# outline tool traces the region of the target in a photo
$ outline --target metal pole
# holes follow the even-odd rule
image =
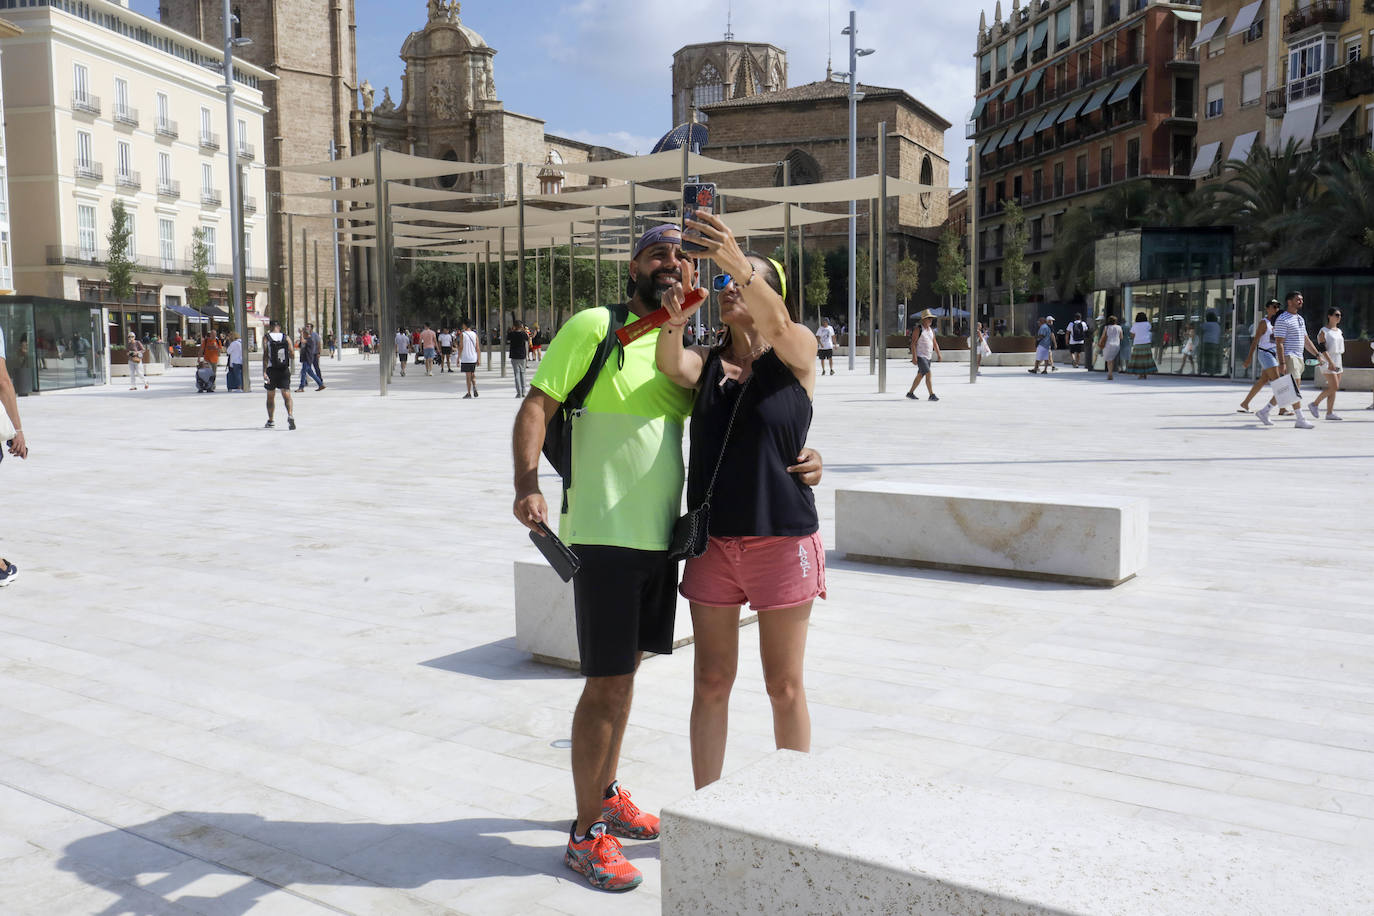
[[[978,365],[976,308],[978,289],[978,214],[981,198],[979,187],[979,154],[976,142],[970,149],[970,181],[965,199],[970,217],[969,225],[968,248],[970,253],[969,270],[969,294],[967,309],[969,313],[970,356],[969,379],[971,385],[976,383]]]
[[[851,199],[849,203],[849,231],[848,236],[849,252],[848,303],[848,367],[851,372],[855,369],[855,342],[857,338],[857,290],[856,227],[857,201]],[[850,10],[848,34],[849,40],[849,179],[857,178],[857,158],[856,154],[857,132],[857,38],[856,11]]]
[[[380,396],[387,396],[391,366],[396,357],[394,336],[397,331],[392,324],[386,306],[388,290],[387,281],[386,250],[384,240],[386,229],[386,202],[381,160],[382,148],[380,142],[373,138],[374,185],[376,209],[375,224],[377,228],[375,253],[378,295],[377,312],[380,326],[379,343]]]
[[[540,275],[540,252],[537,246],[533,249],[534,265],[535,292],[534,303],[534,309],[535,323],[539,324],[539,314],[542,297]]]
[[[602,238],[601,229],[600,208],[598,205],[595,209],[595,264],[594,301],[597,306],[602,305],[601,280],[601,271],[602,267],[601,256]]]
[[[500,266],[498,272],[498,295],[499,315],[497,323],[498,341],[503,340],[505,333],[506,305],[504,298],[504,268],[506,261],[506,229],[502,226],[499,231],[500,259]],[[506,368],[506,353],[505,346],[500,346],[500,375],[504,379]],[[488,368],[490,368],[492,346],[488,346]]]
[[[236,157],[238,148],[234,102],[234,83],[233,50],[236,39],[233,34],[230,0],[222,0],[222,18],[224,33],[224,84],[221,88],[225,95],[226,115],[226,132],[230,209],[231,247],[231,267],[233,282],[233,302],[229,304],[235,316],[245,351],[245,381],[247,377],[247,343],[243,264],[243,219],[239,177]]]
[[[342,361],[342,344],[341,273],[339,254],[340,243],[339,202],[335,197],[331,202],[331,224],[333,231],[334,302],[335,308],[335,321],[336,361]],[[338,156],[337,144],[331,139],[330,146],[330,160],[337,160]],[[338,178],[334,176],[331,180],[331,190],[337,193]]]
[[[791,217],[792,203],[784,200],[783,245],[783,256],[782,261],[785,270],[790,270],[791,264]],[[782,165],[783,188],[790,186],[790,163],[784,158]]]
[[[875,342],[875,320],[874,275],[876,258],[875,247],[876,213],[873,206],[873,200],[869,199],[869,225],[868,246],[869,260],[867,281],[870,306],[869,327],[870,349],[870,375],[875,374],[877,360]]]
[[[286,334],[290,337],[296,304],[295,299],[294,272],[294,214],[287,213],[287,272],[288,272],[286,313],[283,324]]]
[[[312,244],[314,260],[314,269],[313,280],[316,299],[316,319],[323,325],[321,314],[323,302],[320,292],[319,269],[318,244],[318,239],[314,239]],[[323,344],[323,336],[321,340]],[[312,328],[312,331],[317,329]]]
[[[549,335],[553,334],[558,325],[555,314],[555,247],[551,236],[549,247],[549,264],[548,268],[549,288],[549,305],[550,311],[549,324]]]
[[[485,243],[485,255],[483,271],[484,279],[482,287],[482,303],[478,311],[479,315],[488,314],[490,307],[490,277],[491,255],[491,244],[488,239]],[[474,317],[474,324],[476,328],[486,327],[486,320],[479,322]],[[488,371],[490,368],[491,359],[490,352],[490,345],[487,350],[488,360]]]
[[[878,394],[886,393],[886,324],[885,320],[886,284],[885,272],[887,248],[886,201],[886,153],[887,125],[885,121],[878,124],[878,164],[879,184],[878,239],[876,264],[877,272],[877,293],[874,303],[877,317],[878,367]]]
[[[525,237],[525,223],[524,206],[523,163],[516,163],[517,219],[517,294],[519,317],[522,323],[526,321],[524,279]],[[502,374],[504,377],[505,348],[502,347]],[[503,314],[502,340],[504,340],[504,314]]]
[[[570,318],[575,312],[575,285],[574,262],[574,224],[570,222],[569,227],[569,259],[568,263],[569,279],[569,308]]]

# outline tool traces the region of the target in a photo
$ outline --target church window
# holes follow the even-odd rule
[[[700,106],[724,100],[724,87],[723,80],[718,70],[708,62],[699,73],[693,91],[693,106]]]
[[[799,149],[795,149],[785,157],[788,164],[788,186],[793,186],[815,184],[821,182],[821,171],[818,163],[813,156]],[[780,163],[775,172],[774,181],[774,186],[783,187],[783,170]]]
[[[932,185],[934,180],[933,175],[933,168],[932,161],[929,155],[923,157],[919,175],[919,183],[925,185]],[[919,199],[923,209],[929,209],[931,204],[931,192],[921,193]]]
[[[436,180],[439,186],[446,189],[452,189],[457,181],[458,175],[454,174],[439,176]],[[450,149],[439,158],[446,161],[457,162],[458,158],[456,151]]]

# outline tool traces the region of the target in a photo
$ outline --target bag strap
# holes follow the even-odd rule
[[[711,476],[701,507],[709,507],[711,500],[715,483],[717,479],[738,413],[747,393],[748,388],[754,377],[752,373],[742,386],[731,414],[716,465]]]
[[[624,304],[605,306],[609,314],[607,333],[599,343],[587,371],[571,391],[560,407],[566,414],[562,429],[562,453],[571,456],[572,446],[572,426],[571,417],[574,412],[581,409],[613,350],[618,344],[616,333],[624,324],[628,315],[628,306]],[[566,513],[568,509],[568,490],[571,484],[569,471],[561,473],[562,489],[561,512]],[[620,356],[623,364],[623,348]]]

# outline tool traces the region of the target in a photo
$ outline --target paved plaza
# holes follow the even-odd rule
[[[196,395],[190,368],[152,379],[149,392],[114,387],[22,399],[32,458],[0,465],[5,497],[0,549],[22,572],[0,601],[0,912],[17,914],[657,914],[661,883],[657,842],[625,843],[646,881],[626,896],[595,892],[560,861],[573,806],[566,740],[580,680],[515,651],[512,561],[538,557],[511,513],[510,426],[518,404],[509,379],[480,373],[480,399],[461,401],[462,375],[411,373],[378,398],[376,364],[353,357],[324,363],[327,391],[296,394],[299,430],[263,430],[262,393]],[[814,609],[806,675],[816,753],[926,778],[1003,791],[1191,831],[1253,837],[1286,849],[1350,852],[1374,848],[1374,422],[1367,391],[1338,396],[1346,422],[1269,428],[1235,412],[1242,386],[1189,379],[1134,380],[1063,370],[1048,377],[995,368],[970,387],[965,365],[936,364],[938,403],[903,399],[913,367],[894,359],[883,396],[863,362],[855,372],[819,378],[812,443],[828,463],[817,500],[827,543],[834,544],[834,490],[864,480],[1014,487],[1036,495],[1132,494],[1150,500],[1150,563],[1143,574],[1113,590],[857,564],[830,554],[827,599]],[[687,733],[693,650],[644,662],[619,775],[640,804],[652,810],[692,792]],[[773,745],[753,626],[743,632],[726,774],[763,758]]]

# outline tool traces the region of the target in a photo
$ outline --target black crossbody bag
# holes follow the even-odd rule
[[[669,548],[669,559],[676,561],[700,557],[706,552],[708,546],[710,505],[714,486],[720,470],[738,412],[747,394],[748,388],[753,379],[752,373],[742,387],[731,414],[719,456],[701,505],[682,516],[675,523]]]

